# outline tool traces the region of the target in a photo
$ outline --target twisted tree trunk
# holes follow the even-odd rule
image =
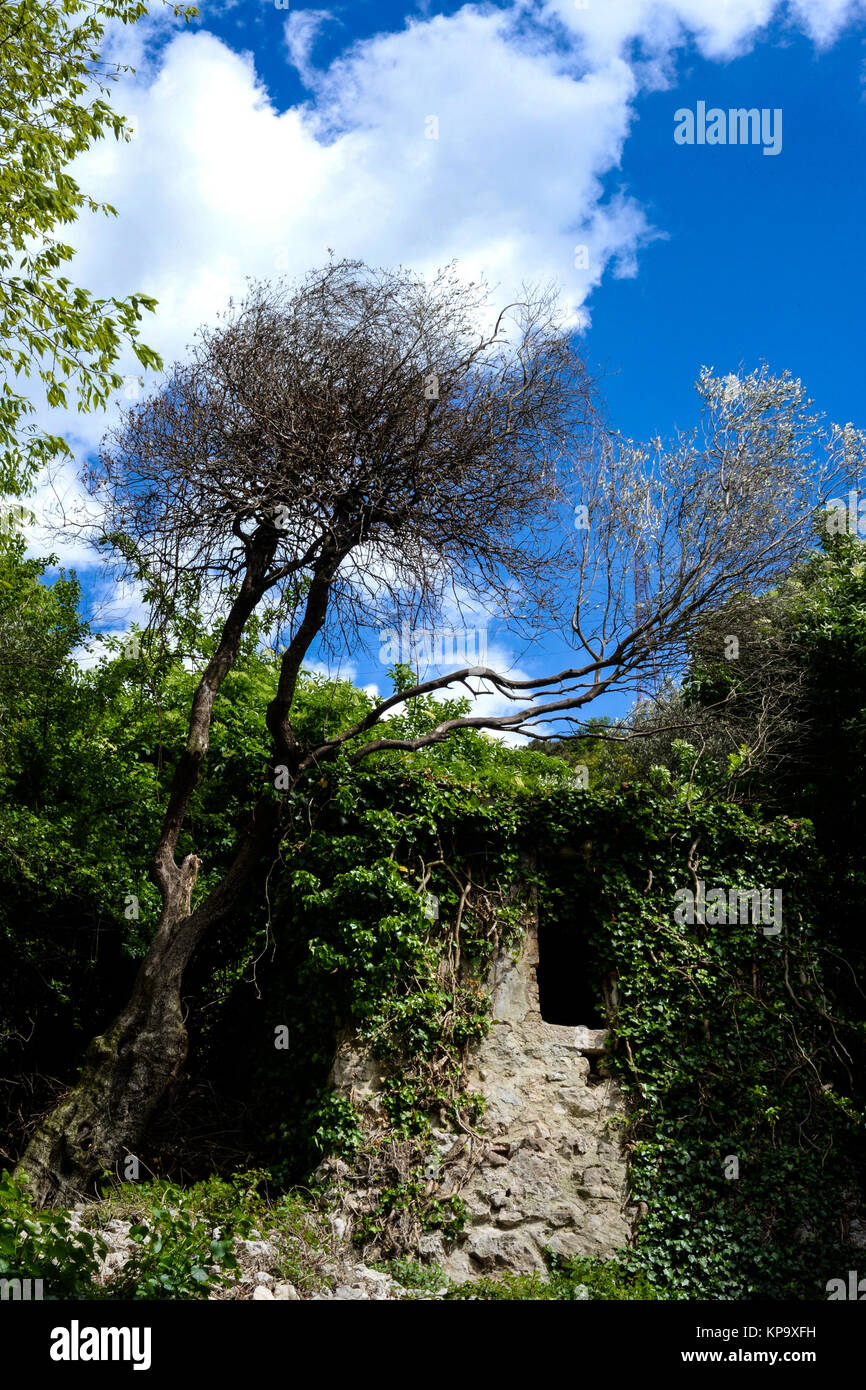
[[[200,861],[189,855],[182,863],[175,888],[166,901],[156,933],[140,969],[128,1004],[105,1032],[90,1042],[77,1084],[43,1120],[31,1138],[18,1167],[29,1175],[31,1189],[39,1205],[69,1203],[92,1188],[94,1183],[128,1154],[133,1154],[152,1114],[169,1085],[180,1076],[187,1054],[187,1034],[182,1018],[180,990],[184,970],[204,926],[189,916],[189,900]]]
[[[214,699],[237,657],[246,623],[272,580],[267,571],[277,543],[272,528],[262,528],[247,543],[247,569],[215,650],[196,689],[190,713],[186,744],[175,771],[162,829],[150,870],[163,898],[158,926],[137,976],[129,1002],[107,1030],[90,1042],[78,1082],[39,1124],[16,1168],[27,1175],[39,1205],[63,1203],[86,1191],[128,1154],[134,1154],[148,1123],[170,1084],[181,1076],[188,1045],[180,994],[184,971],[202,935],[229,912],[248,877],[252,865],[275,826],[275,808],[262,802],[225,878],[192,913],[191,898],[201,861],[190,853],[178,864],[174,854],[186,811],[200,777],[208,746]]]

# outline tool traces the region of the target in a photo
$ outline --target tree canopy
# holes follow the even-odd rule
[[[62,0],[11,0],[0,7],[0,370],[4,374],[0,396],[0,496],[25,489],[38,467],[67,447],[61,437],[41,430],[31,419],[36,409],[22,382],[36,373],[48,407],[65,406],[74,398],[80,411],[103,407],[124,382],[114,367],[124,343],[129,344],[142,368],[159,368],[160,358],[138,338],[142,311],[155,308],[155,301],[143,292],[105,300],[74,284],[63,270],[75,252],[57,233],[75,221],[82,209],[116,216],[115,208],[88,195],[68,170],[73,159],[110,133],[117,139],[130,139],[129,127],[104,99],[121,69],[104,63],[100,50],[108,21],[132,24],[148,12],[144,0]],[[193,10],[175,6],[175,13],[193,15]]]

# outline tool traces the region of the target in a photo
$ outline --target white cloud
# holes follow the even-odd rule
[[[346,658],[329,661],[313,659],[306,659],[303,663],[303,668],[308,674],[334,680],[344,680],[354,683],[358,674],[358,666],[356,661]]]
[[[385,264],[404,263],[424,272],[455,257],[469,275],[485,274],[508,297],[526,280],[557,280],[572,311],[585,304],[605,272],[636,274],[639,250],[654,235],[644,211],[615,180],[642,88],[669,80],[690,39],[709,58],[728,59],[757,42],[770,19],[786,17],[824,44],[866,9],[866,0],[792,0],[788,8],[773,0],[619,0],[577,8],[572,0],[519,0],[502,10],[473,5],[355,43],[325,71],[310,65],[319,27],[334,18],[327,9],[260,10],[256,21],[286,40],[287,56],[311,87],[311,100],[281,113],[257,76],[251,55],[237,53],[203,29],[181,31],[165,13],[119,32],[117,55],[137,62],[139,74],[115,84],[115,105],[135,118],[137,134],[130,146],[103,141],[79,160],[75,172],[86,189],[115,203],[119,221],[87,216],[70,232],[79,247],[75,277],[99,293],[122,295],[139,288],[159,298],[158,318],[145,324],[145,337],[169,358],[182,354],[198,324],[214,318],[247,276],[295,275],[323,262],[328,250]],[[105,422],[66,416],[91,448]],[[587,246],[588,266],[575,265],[575,246]]]
[[[330,11],[259,8],[257,27],[270,26],[310,89],[309,101],[281,112],[257,75],[253,60],[201,28],[184,30],[165,12],[115,34],[113,55],[136,65],[139,73],[114,85],[113,105],[135,117],[136,136],[129,146],[103,140],[77,162],[75,173],[84,188],[118,207],[118,220],[87,216],[67,233],[79,248],[71,274],[98,294],[123,296],[138,289],[158,297],[158,316],[144,325],[143,336],[169,360],[182,355],[198,324],[212,320],[249,276],[297,275],[324,261],[328,250],[386,265],[407,264],[424,273],[456,257],[467,275],[486,275],[504,301],[525,281],[556,280],[575,315],[605,273],[636,274],[641,248],[655,235],[642,208],[615,179],[642,91],[674,81],[676,63],[693,43],[707,59],[728,60],[759,42],[770,20],[787,20],[823,45],[866,11],[865,0],[590,0],[585,10],[568,0],[517,0],[504,9],[473,5],[355,43],[324,72],[313,67],[314,40]],[[110,417],[67,413],[51,418],[51,428],[66,430],[80,457],[95,447]],[[87,563],[82,548],[73,543],[60,553],[64,563]],[[588,266],[576,265],[575,247],[587,247]],[[134,358],[120,368],[135,374]]]
[[[753,43],[757,34],[780,8],[776,0],[649,0],[630,0],[612,5],[590,4],[586,10],[579,10],[565,0],[553,0],[563,15],[569,15],[586,37],[587,51],[598,61],[605,56],[623,52],[638,39],[647,55],[668,61],[676,48],[684,45],[690,35],[703,56],[710,59],[729,59],[747,50]]]
[[[793,17],[819,46],[827,46],[833,43],[847,26],[862,20],[866,14],[866,3],[861,0],[789,0]]]
[[[326,259],[327,248],[384,264],[409,263],[424,272],[455,257],[470,275],[483,271],[508,296],[524,278],[561,280],[572,304],[582,303],[612,257],[630,258],[649,230],[641,210],[624,195],[605,202],[602,179],[619,161],[630,123],[635,84],[629,65],[619,61],[576,80],[552,53],[518,42],[506,14],[466,8],[449,19],[440,18],[362,43],[317,78],[314,103],[279,113],[258,81],[251,61],[207,33],[181,33],[163,48],[159,69],[118,87],[116,104],[135,118],[136,137],[128,146],[105,141],[77,162],[81,185],[115,203],[121,221],[88,217],[72,231],[79,248],[75,277],[100,293],[123,294],[139,287],[159,298],[158,319],[146,324],[145,337],[169,358],[181,354],[199,322],[211,320],[248,275],[298,274]],[[296,61],[306,52],[312,26],[293,15]],[[589,269],[573,266],[575,243],[590,247]],[[428,115],[439,118],[439,139],[424,138]]]
[[[574,0],[544,0],[544,14],[556,17],[577,42],[585,61],[598,67],[618,57],[630,60],[645,81],[670,80],[677,55],[691,40],[705,59],[727,61],[749,51],[758,43],[771,23],[798,29],[822,46],[832,43],[847,26],[863,18],[866,8],[863,0],[617,0],[613,3],[591,0],[583,8]],[[635,58],[635,45],[639,45],[641,57]]]
[[[313,86],[316,81],[316,71],[310,62],[311,54],[320,30],[324,24],[335,19],[330,11],[313,9],[294,10],[285,22],[285,39],[290,60],[307,86]]]

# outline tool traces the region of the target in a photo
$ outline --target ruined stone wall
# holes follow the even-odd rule
[[[614,1080],[603,1075],[604,1033],[546,1023],[539,1012],[536,978],[537,932],[532,928],[517,961],[503,950],[490,971],[493,1020],[487,1037],[473,1048],[469,1060],[469,1089],[484,1094],[487,1110],[476,1134],[435,1128],[427,1175],[438,1196],[458,1192],[467,1205],[470,1220],[465,1234],[451,1243],[435,1232],[422,1235],[417,1253],[441,1266],[452,1278],[465,1279],[502,1270],[522,1272],[544,1271],[543,1248],[548,1247],[565,1256],[609,1256],[629,1239],[632,1225],[626,1203],[626,1164],[621,1148],[625,1101]],[[378,1095],[381,1079],[377,1064],[348,1037],[338,1049],[331,1083],[360,1108],[366,1127],[382,1123]]]

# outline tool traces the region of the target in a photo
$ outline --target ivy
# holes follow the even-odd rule
[[[824,911],[827,877],[809,822],[759,823],[735,806],[703,802],[688,810],[678,799],[643,786],[550,817],[551,844],[588,837],[589,869],[576,877],[560,874],[545,884],[545,909],[566,917],[588,903],[595,974],[616,979],[618,1001],[611,1020],[612,1052],[607,1065],[628,1093],[631,1199],[645,1205],[636,1245],[625,1257],[626,1267],[692,1298],[822,1297],[826,1279],[845,1257],[837,1235],[846,1194],[856,1193],[858,1145],[864,1118],[849,1064],[864,1026],[832,1001],[833,929]],[[781,934],[765,935],[752,922],[701,926],[678,925],[673,916],[674,891],[689,884],[697,847],[699,877],[719,887],[782,886],[785,900]]]
[[[664,774],[647,783],[597,795],[559,776],[550,786],[524,775],[521,788],[486,802],[483,769],[476,766],[470,788],[428,757],[392,760],[343,781],[334,796],[345,824],[337,837],[327,819],[308,843],[285,898],[309,955],[300,968],[307,1009],[323,1011],[329,1028],[349,1028],[383,1065],[382,1104],[390,1141],[415,1144],[414,1168],[401,1183],[383,1181],[359,1233],[365,1241],[400,1222],[410,1207],[453,1234],[458,1228],[449,1212],[437,1212],[421,1170],[431,1123],[476,1123],[482,1107],[465,1086],[465,1049],[484,1036],[490,1016],[484,983],[492,955],[504,943],[517,950],[527,918],[527,894],[536,889],[541,913],[586,934],[593,978],[616,982],[616,1004],[609,1018],[611,1049],[605,1064],[627,1093],[631,1199],[644,1209],[635,1245],[619,1255],[624,1273],[676,1296],[698,1298],[817,1298],[843,1255],[834,1233],[856,1179],[857,1148],[864,1118],[846,1063],[864,1026],[834,1003],[834,937],[823,910],[827,871],[808,820],[764,821]],[[783,888],[782,932],[767,936],[752,922],[688,926],[674,920],[675,893],[694,877],[726,889]],[[343,1154],[357,1161],[366,1142],[323,1081],[319,1113],[340,1118],[319,1128]],[[460,925],[460,970],[448,974],[455,958],[454,924],[471,875],[478,890]],[[437,922],[424,915],[422,885],[440,899]],[[512,753],[490,750],[498,781]]]
[[[240,1095],[259,1127],[244,1135],[250,1154],[280,1185],[309,1181],[324,1156],[335,1154],[376,1180],[366,1232],[391,1252],[432,1223],[453,1237],[465,1216],[428,1175],[432,1129],[477,1127],[484,1101],[467,1089],[467,1054],[490,1027],[489,965],[501,950],[517,952],[534,911],[583,935],[612,1040],[605,1065],[627,1092],[631,1195],[644,1214],[618,1268],[675,1297],[823,1298],[826,1280],[848,1266],[841,1239],[860,1199],[864,1033],[857,958],[862,879],[852,838],[842,853],[802,815],[772,819],[728,802],[684,746],[679,770],[656,767],[636,786],[609,779],[606,789],[586,791],[568,762],[463,731],[447,744],[412,754],[390,751],[356,767],[344,759],[283,800],[285,836],[280,857],[217,939],[204,942],[188,979],[192,1065],[223,1096]],[[65,664],[55,696],[22,665],[4,673],[0,697],[15,714],[0,739],[7,803],[0,824],[4,905],[0,913],[5,1075],[20,1069],[21,1040],[37,1025],[29,1064],[49,1077],[55,1056],[77,1057],[93,1018],[127,997],[126,977],[153,924],[146,858],[172,769],[168,755],[194,679],[178,662],[159,663],[148,648],[137,666],[115,654],[87,673]],[[212,740],[214,774],[196,797],[182,851],[206,849],[201,891],[220,875],[269,757],[252,715],[273,690],[274,665],[250,647],[225,685]],[[779,887],[784,896],[782,931],[767,937],[752,923],[682,926],[674,918],[675,893],[698,879],[724,888]],[[29,608],[17,598],[34,574],[10,560],[0,615],[14,641],[63,650],[79,639],[73,581],[62,581]],[[382,1133],[371,1137],[351,1102],[328,1083],[336,1037],[359,1039],[381,1070]],[[293,718],[312,729],[356,717],[368,698],[348,685],[303,681]],[[415,729],[444,714],[441,704],[419,702],[405,717]],[[270,1043],[279,1026],[288,1026],[292,1047],[278,1053]],[[4,1103],[17,1130],[21,1100],[11,1091]],[[127,894],[139,897],[140,921],[123,914]],[[159,702],[141,698],[144,680],[159,688]],[[858,795],[852,771],[840,798],[847,802]]]

